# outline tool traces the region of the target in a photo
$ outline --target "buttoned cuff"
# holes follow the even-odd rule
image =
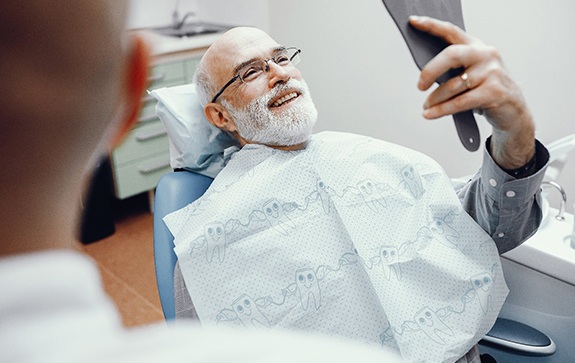
[[[481,171],[481,181],[483,189],[491,199],[497,203],[500,209],[513,209],[531,201],[534,195],[539,191],[549,159],[549,153],[543,144],[536,140],[535,155],[537,164],[533,174],[519,179],[510,175],[497,165],[488,151],[488,145],[490,140],[487,139]]]
[[[541,221],[542,217],[540,194],[540,188],[549,159],[549,154],[547,150],[540,142],[536,141],[535,156],[537,164],[532,174],[521,178],[517,178],[507,173],[496,164],[486,149],[483,162],[480,181],[482,189],[493,202],[497,209],[499,217],[492,235],[501,254],[515,247],[535,233]]]

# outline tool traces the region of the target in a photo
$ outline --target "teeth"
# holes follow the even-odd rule
[[[272,107],[278,107],[282,105],[284,103],[298,96],[296,92],[292,92],[294,93],[291,93],[282,97],[272,104]]]

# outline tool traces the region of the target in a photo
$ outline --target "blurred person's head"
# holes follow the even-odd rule
[[[9,254],[40,249],[73,246],[73,238],[83,185],[96,156],[106,151],[130,129],[139,107],[139,100],[144,89],[148,59],[147,49],[139,38],[128,36],[124,31],[127,7],[125,1],[115,0],[41,1],[0,1],[0,67],[3,75],[0,99],[0,168],[2,175],[0,179],[0,254]]]

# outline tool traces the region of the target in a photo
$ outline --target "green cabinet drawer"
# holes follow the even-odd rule
[[[143,99],[142,107],[140,112],[138,121],[143,124],[159,120],[155,110],[157,102],[152,96],[148,95]]]
[[[155,109],[157,101],[154,97],[148,94],[145,94],[142,99],[142,103],[140,112],[139,117],[139,122],[147,122],[152,121],[157,118]],[[166,87],[180,85],[184,83],[180,81],[181,82],[167,83],[161,86]],[[155,88],[148,88],[148,90],[156,89],[162,87],[157,87]]]
[[[161,63],[153,66],[148,77],[149,84],[148,87],[150,89],[162,87],[167,85],[171,85],[185,82],[185,61],[177,61],[166,63]]]
[[[142,97],[142,103],[138,123],[121,145],[114,149],[112,157],[116,198],[122,199],[154,189],[161,176],[172,170],[170,164],[169,141],[163,125],[157,116],[155,110],[157,101],[146,93]],[[153,65],[149,72],[147,89],[151,90],[159,88],[180,85],[190,82],[201,57],[195,55],[184,59],[161,61]]]
[[[155,188],[160,178],[165,174],[171,171],[169,154],[166,153],[134,163],[119,167],[114,170],[114,175],[116,191],[116,195],[119,199],[123,199],[144,192],[151,190]]]
[[[185,61],[185,67],[186,83],[191,83],[193,80],[193,76],[198,65],[202,57],[203,56],[198,56],[196,57],[190,58]]]
[[[155,110],[157,102],[155,98],[147,93],[143,95],[141,108],[139,116],[139,122],[144,123],[157,120],[156,112]],[[150,82],[148,86],[148,90],[151,90],[164,87],[177,86],[186,83],[184,78],[181,74],[181,78],[174,79],[155,82]]]
[[[113,151],[113,156],[114,164],[119,167],[127,163],[160,153],[169,154],[169,143],[167,134],[163,124],[159,121],[141,125],[132,130],[122,144]]]

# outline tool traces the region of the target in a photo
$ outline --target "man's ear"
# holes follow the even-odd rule
[[[148,71],[150,63],[150,51],[145,41],[139,35],[132,35],[132,48],[129,54],[125,67],[123,85],[123,90],[125,97],[123,98],[124,106],[124,114],[119,121],[120,124],[114,137],[112,145],[114,147],[120,144],[124,138],[130,131],[137,121],[142,102],[142,97],[148,83]]]
[[[206,117],[211,124],[220,129],[228,131],[233,133],[237,131],[236,126],[234,122],[231,118],[228,112],[222,105],[215,103],[208,103],[204,108],[204,112]]]

